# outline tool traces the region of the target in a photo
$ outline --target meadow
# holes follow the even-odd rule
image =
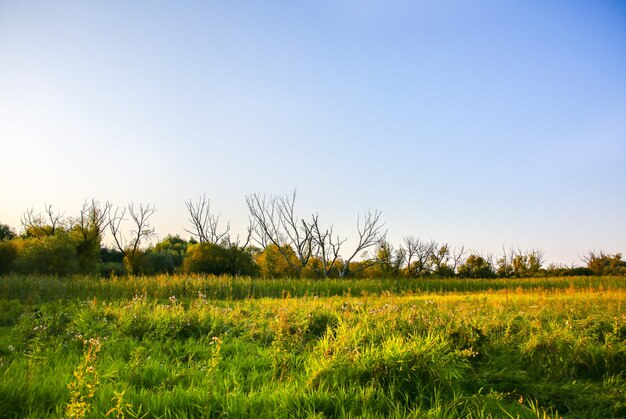
[[[201,276],[172,276],[124,278],[9,276],[0,278],[0,417],[272,417],[597,418],[626,417],[626,300],[626,282],[623,277],[588,277],[468,280],[459,279],[281,280]]]

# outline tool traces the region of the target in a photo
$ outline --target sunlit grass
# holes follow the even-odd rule
[[[0,417],[63,417],[75,406],[76,416],[109,417],[401,417],[626,417],[626,317],[623,307],[626,291],[620,278],[594,278],[509,280],[507,288],[497,281],[435,282],[438,290],[429,292],[412,283],[410,291],[396,292],[393,287],[397,281],[309,281],[315,287],[305,291],[295,280],[261,281],[220,277],[166,277],[118,279],[13,277],[1,279],[0,326]]]

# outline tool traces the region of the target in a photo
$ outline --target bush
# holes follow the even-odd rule
[[[98,270],[100,275],[104,277],[119,276],[126,275],[126,271],[123,263],[119,262],[103,262],[98,265]]]
[[[17,247],[14,241],[2,241],[0,244],[0,274],[5,274],[11,272],[14,268],[14,262],[17,256]]]
[[[175,269],[172,253],[167,252],[150,252],[144,254],[141,261],[141,272],[146,275],[151,275],[169,273],[173,273]]]
[[[79,263],[76,252],[76,243],[66,234],[56,234],[52,236],[46,236],[38,238],[29,238],[16,240],[17,254],[14,265],[16,271],[22,273],[34,273],[58,275],[71,275],[79,272]]]
[[[468,278],[494,278],[496,275],[494,271],[493,267],[490,261],[478,255],[472,254],[467,259],[458,269],[458,272],[461,277]]]
[[[190,245],[187,249],[187,254],[183,264],[183,270],[188,273],[205,273],[219,275],[228,271],[229,265],[228,251],[220,246],[210,243],[199,243],[201,244]]]
[[[622,275],[626,274],[626,262],[622,260],[622,256],[621,253],[611,254],[601,252],[589,252],[589,254],[583,258],[587,263],[587,268],[592,271],[596,275]]]

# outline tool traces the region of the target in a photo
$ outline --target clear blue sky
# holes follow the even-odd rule
[[[42,208],[44,201],[67,214],[75,214],[84,200],[91,197],[121,205],[131,201],[156,204],[157,212],[152,219],[160,236],[182,232],[186,225],[185,200],[207,193],[215,208],[239,230],[246,224],[245,196],[254,192],[284,194],[297,187],[300,214],[316,212],[345,236],[353,237],[357,211],[381,209],[393,244],[410,234],[488,253],[511,247],[544,249],[548,261],[571,263],[591,248],[626,253],[626,4],[621,1],[326,1],[270,2],[0,1],[0,221],[18,228],[20,215],[29,207]]]

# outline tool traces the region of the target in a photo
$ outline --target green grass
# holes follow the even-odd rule
[[[404,294],[443,293],[470,293],[480,291],[521,289],[525,290],[604,289],[626,289],[626,278],[621,276],[521,278],[517,279],[502,278],[498,279],[466,279],[452,278],[448,279],[426,278],[334,279],[323,280],[305,279],[266,279],[243,277],[194,275],[182,276],[172,275],[101,278],[88,276],[58,277],[12,275],[0,278],[0,298],[4,300],[16,299],[30,304],[61,299],[91,298],[106,299],[129,299],[138,294],[146,294],[149,298],[165,299],[173,295],[183,299],[196,298],[199,292],[212,300],[239,300],[251,298],[275,298],[287,296],[295,297],[316,296],[321,297],[350,295],[355,296],[380,295],[385,293]]]
[[[253,280],[248,278],[172,277],[122,279],[18,277],[0,278],[0,417],[64,417],[74,413],[88,417],[211,417],[344,417],[597,418],[626,417],[626,317],[623,306],[626,295],[623,278],[549,278],[514,280],[342,281]]]

